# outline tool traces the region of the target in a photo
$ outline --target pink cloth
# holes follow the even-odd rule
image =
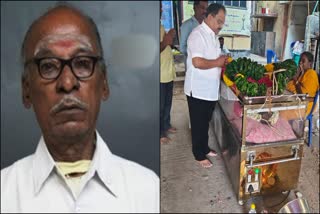
[[[234,112],[237,118],[238,117],[242,117],[242,113],[243,109],[240,103],[238,102],[234,102]]]
[[[257,121],[250,118],[247,118],[246,140],[247,142],[254,143],[262,143],[273,142],[289,140],[296,139],[296,137],[289,123],[285,120],[281,118],[279,118],[277,122],[273,125],[273,128],[270,127]],[[241,118],[231,121],[238,131],[241,132],[242,122],[242,118]]]

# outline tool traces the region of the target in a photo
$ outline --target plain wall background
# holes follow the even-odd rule
[[[153,170],[159,175],[160,166],[159,143],[159,22],[159,2],[155,1],[126,2],[121,1],[117,2],[70,2],[93,18],[97,25],[101,36],[107,66],[110,91],[110,96],[108,100],[102,103],[97,124],[97,129],[113,153],[125,158],[139,163]],[[29,26],[33,21],[50,7],[56,4],[56,2],[1,2],[1,169],[34,152],[41,136],[41,132],[32,109],[28,110],[22,105],[21,81],[22,66],[20,60],[20,50],[23,38]],[[156,49],[157,55],[153,61],[147,63],[152,65],[142,68],[130,68],[116,64],[112,64],[112,40],[124,36],[130,36],[135,34],[144,34],[152,37],[157,43]]]

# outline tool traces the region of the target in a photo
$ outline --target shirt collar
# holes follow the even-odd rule
[[[55,163],[52,157],[48,151],[44,140],[43,136],[42,136],[37,147],[34,157],[33,162],[33,170],[34,190],[36,194],[39,192],[42,186],[45,181],[49,176],[53,169],[55,165]]]
[[[198,24],[199,24],[198,20],[194,17],[196,16],[192,16],[191,19]]]
[[[92,163],[88,172],[88,174],[87,178],[88,180],[94,176],[97,175],[101,180],[107,189],[115,196],[117,196],[117,187],[116,183],[118,179],[119,172],[115,162],[114,157],[107,145],[101,137],[97,130],[96,133],[96,147],[92,161]]]
[[[117,189],[115,183],[117,179],[118,172],[115,166],[113,155],[106,144],[96,130],[96,146],[94,154],[91,165],[86,177],[87,179],[84,184],[90,179],[97,174],[107,189],[115,196],[117,196]],[[55,162],[49,152],[45,143],[43,136],[42,136],[37,147],[34,157],[33,162],[33,172],[34,190],[36,194],[40,191],[44,183],[52,172],[55,166]]]

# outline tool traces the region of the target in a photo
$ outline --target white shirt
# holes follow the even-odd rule
[[[226,54],[230,53],[230,52],[225,45],[223,45],[223,49],[221,51],[222,54]]]
[[[215,59],[219,57],[221,52],[220,45],[218,38],[215,34],[203,20],[201,25],[197,26],[191,33],[188,39],[187,45],[188,49],[187,68],[184,87],[184,91],[186,95],[191,96],[192,91],[192,97],[204,100],[210,101],[214,101],[219,99],[219,92],[220,82],[221,68],[201,69],[195,68],[192,63],[192,58],[196,57],[200,57],[208,60]]]
[[[42,136],[35,153],[16,162],[11,166],[1,170],[1,212],[20,212],[43,213],[48,212],[57,213],[82,212],[86,213],[99,212],[120,213],[131,212],[135,213],[144,212],[155,212],[159,213],[159,178],[154,172],[136,163],[126,160],[111,153],[104,141],[96,131],[97,142],[95,151],[89,171],[82,177],[81,182],[80,195],[76,197],[58,172],[53,159],[47,149]]]

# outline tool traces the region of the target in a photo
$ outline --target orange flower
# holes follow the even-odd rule
[[[271,63],[265,65],[265,70],[266,68],[267,72],[273,72],[274,70],[274,65]]]

